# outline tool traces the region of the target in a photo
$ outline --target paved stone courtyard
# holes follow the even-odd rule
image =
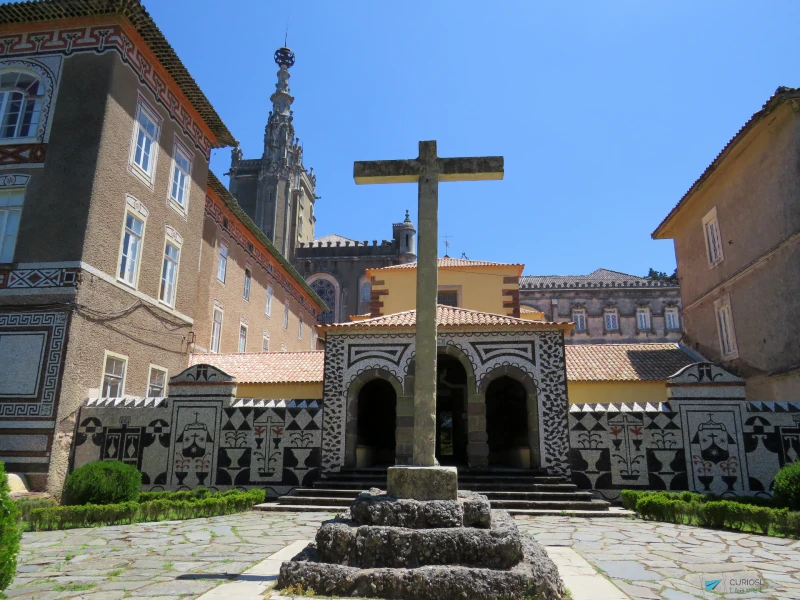
[[[93,600],[120,600],[124,598],[155,600],[194,600],[297,540],[312,540],[319,523],[332,515],[325,513],[261,513],[253,512],[216,518],[24,534],[17,576],[6,594],[15,600],[46,600],[66,598]],[[569,546],[632,598],[675,600],[722,597],[702,591],[699,574],[725,572],[737,569],[758,571],[770,585],[765,594],[728,595],[732,598],[770,598],[792,600],[800,599],[800,541],[626,519],[549,517],[517,517],[522,530],[532,533],[545,546]]]

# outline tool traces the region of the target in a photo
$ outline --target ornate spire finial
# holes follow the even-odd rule
[[[274,61],[279,67],[289,69],[294,65],[295,61],[295,55],[289,48],[284,46],[275,51],[274,57]]]
[[[407,209],[406,208],[405,217],[405,222],[410,222],[409,210]]]

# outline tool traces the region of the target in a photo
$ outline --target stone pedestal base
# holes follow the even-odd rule
[[[278,590],[297,584],[320,595],[356,596],[424,600],[519,600],[524,597],[544,600],[564,600],[566,593],[556,567],[545,551],[532,537],[521,535],[515,523],[505,511],[490,511],[488,498],[468,491],[460,493],[457,500],[432,500],[396,499],[376,489],[360,494],[348,513],[322,524],[312,545],[291,560],[282,564],[277,584]]]
[[[457,476],[457,469],[453,467],[434,467],[396,466],[388,468],[387,475],[387,495],[399,499],[411,499],[423,501],[436,500],[457,500],[458,495]]]

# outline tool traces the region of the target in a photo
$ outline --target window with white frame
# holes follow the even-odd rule
[[[7,263],[12,262],[16,243],[24,198],[24,188],[16,188],[14,189],[4,190],[0,191],[0,263]]]
[[[219,308],[215,306],[213,313],[211,344],[211,353],[219,353],[221,341],[221,334],[223,318],[223,311]]]
[[[161,120],[155,111],[149,108],[140,98],[137,110],[133,135],[130,165],[135,173],[143,178],[147,184],[152,185],[155,173],[155,168],[158,150],[158,142]]]
[[[718,220],[716,207],[713,207],[705,216],[702,220],[706,245],[708,262],[710,268],[721,262],[724,258],[719,224]]]
[[[637,325],[637,329],[640,331],[651,331],[651,310],[647,307],[639,307],[636,309]]]
[[[14,70],[0,74],[0,139],[29,138],[36,136],[39,123],[43,98],[44,88],[39,78],[27,72]]]
[[[718,333],[719,337],[721,354],[724,359],[732,359],[738,357],[738,351],[735,334],[732,312],[730,302],[730,297],[727,295],[717,300],[714,304],[717,319]]]
[[[575,331],[581,332],[586,331],[586,310],[581,308],[582,309],[573,309],[572,314],[572,319],[575,324]]]
[[[127,357],[120,355],[106,352],[104,359],[104,368],[101,392],[101,397],[122,397],[124,393],[127,362]]]
[[[265,312],[266,316],[270,317],[271,315],[272,304],[274,292],[272,286],[268,284],[266,292],[266,301]]]
[[[172,165],[172,172],[170,190],[170,200],[184,211],[186,210],[190,187],[191,175],[192,155],[176,140],[174,146],[174,153]]]
[[[284,305],[283,327],[284,329],[288,329],[289,321],[289,304],[288,300],[287,300]]]
[[[249,301],[250,297],[251,284],[252,274],[250,269],[246,267],[244,275],[243,296],[245,300]]]
[[[265,352],[269,351],[269,345],[270,339],[269,334],[265,332],[263,335],[262,340],[262,351]]]
[[[136,216],[131,211],[126,211],[121,248],[118,274],[118,278],[134,288],[136,287],[138,275],[144,229],[144,221]]]
[[[298,340],[302,340],[303,338],[303,321],[302,316],[299,317],[298,332]]]
[[[605,323],[605,327],[606,331],[618,331],[619,329],[618,313],[616,309],[605,309],[604,314]]]
[[[680,329],[679,311],[677,307],[667,307],[664,312],[665,316],[665,323],[667,331],[676,331]]]
[[[148,381],[147,397],[165,397],[167,389],[167,370],[165,369],[151,364]]]
[[[169,306],[174,306],[175,302],[179,260],[180,254],[180,248],[175,244],[168,240],[165,243],[159,299]]]
[[[228,246],[225,244],[221,244],[219,253],[217,274],[217,278],[220,282],[224,283],[226,279],[227,264],[228,258]]]
[[[240,327],[238,347],[238,352],[242,353],[246,352],[247,332],[247,325],[240,323]]]

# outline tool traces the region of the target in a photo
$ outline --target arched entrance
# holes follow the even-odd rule
[[[456,357],[446,354],[439,354],[437,358],[437,393],[436,404],[437,412],[436,457],[442,465],[454,465],[467,464],[467,395],[467,375],[463,365]]]
[[[497,465],[531,468],[532,464],[528,410],[528,393],[521,382],[508,376],[502,376],[490,381],[485,393],[486,409],[486,429],[489,452],[488,460],[490,466]]]
[[[374,379],[364,384],[357,395],[356,458],[356,467],[363,467],[386,464],[395,465],[395,440],[397,395],[394,388],[389,381],[382,379]]]

